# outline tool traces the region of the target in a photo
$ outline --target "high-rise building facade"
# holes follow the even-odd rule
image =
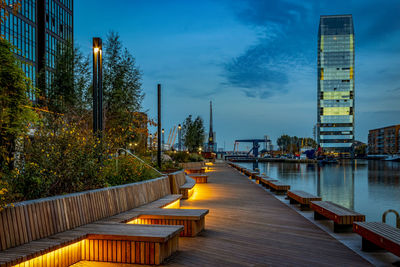
[[[354,83],[354,32],[352,15],[333,15],[331,16],[321,16],[320,21],[318,37],[318,93],[317,140],[318,144],[327,152],[340,153],[348,154],[352,152],[352,147],[354,139],[354,92],[355,88]]]
[[[14,52],[17,57],[21,60],[22,68],[35,85],[38,85],[39,73],[42,72],[46,74],[43,77],[45,85],[50,85],[53,77],[57,53],[66,45],[71,45],[73,42],[73,0],[24,0],[20,1],[14,0],[6,0],[6,4],[5,8],[1,10],[2,16],[6,11],[10,15],[0,27],[0,33],[6,39],[15,47]],[[22,5],[16,14],[12,14],[12,7],[18,2]]]

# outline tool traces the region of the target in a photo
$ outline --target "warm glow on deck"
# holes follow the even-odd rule
[[[180,199],[178,199],[173,202],[161,208],[168,209],[179,209],[180,207]]]
[[[141,221],[142,220],[138,217],[130,221],[126,222],[126,224],[142,224]]]
[[[58,266],[62,267],[65,266],[69,266],[82,260],[82,256],[85,251],[85,239],[72,244],[55,250],[29,260],[25,261],[13,266],[21,267],[24,266]]]

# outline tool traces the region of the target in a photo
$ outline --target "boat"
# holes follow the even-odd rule
[[[339,164],[339,161],[337,159],[333,158],[326,158],[324,159],[318,160],[318,164],[322,165],[329,164]]]
[[[400,155],[390,155],[385,158],[384,157],[384,161],[393,161],[400,162]]]

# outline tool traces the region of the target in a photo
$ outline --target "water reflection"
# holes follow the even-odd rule
[[[388,209],[395,209],[400,211],[400,163],[394,162],[372,161],[358,161],[346,161],[338,165],[327,165],[321,166],[314,164],[290,163],[256,163],[261,172],[291,185],[292,189],[299,190],[303,190],[320,196],[325,200],[331,201],[367,215],[367,221],[381,221],[381,217],[384,211]],[[248,168],[251,168],[252,163],[241,163]]]

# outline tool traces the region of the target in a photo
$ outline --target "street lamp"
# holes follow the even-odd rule
[[[179,124],[178,127],[178,150],[181,151],[181,124]]]
[[[93,40],[93,133],[99,135],[99,138],[102,134],[103,128],[103,99],[102,76],[102,42],[101,38],[94,37]]]
[[[165,141],[164,138],[164,132],[165,132],[163,128],[162,130],[162,150],[164,150]]]

